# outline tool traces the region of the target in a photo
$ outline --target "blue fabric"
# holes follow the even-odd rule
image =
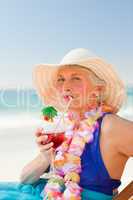
[[[100,130],[103,117],[107,114],[109,114],[110,113],[105,113],[102,117],[98,119],[99,127],[95,130],[94,135],[94,139],[92,143],[86,144],[85,150],[84,151],[81,157],[82,171],[80,175],[80,185],[84,188],[88,189],[109,195],[112,195],[113,193],[113,189],[118,187],[121,183],[121,181],[119,180],[111,179],[105,166],[101,155],[100,148]]]
[[[43,179],[39,179],[36,183],[32,184],[23,184],[16,182],[0,182],[0,200],[43,200],[43,195],[42,191],[46,183],[47,182]],[[93,191],[88,190],[84,189],[82,193],[82,200],[112,200],[112,196],[107,195]]]
[[[39,179],[36,183],[32,184],[23,184],[16,182],[0,182],[0,200],[43,200],[43,196],[41,196],[41,193],[46,183],[47,182],[43,179]]]

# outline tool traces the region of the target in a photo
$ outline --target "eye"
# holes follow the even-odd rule
[[[65,79],[64,78],[61,78],[57,79],[57,82],[64,82]]]
[[[82,80],[78,77],[74,77],[71,79],[76,80]]]

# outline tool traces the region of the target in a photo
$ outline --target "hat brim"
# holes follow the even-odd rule
[[[37,88],[38,93],[44,104],[52,105],[58,109],[59,111],[63,111],[64,109],[64,104],[61,103],[63,102],[60,102],[58,94],[54,86],[53,82],[54,76],[55,78],[55,73],[57,73],[58,69],[64,66],[69,65],[78,65],[86,68],[94,72],[98,77],[106,82],[106,92],[105,90],[106,102],[107,104],[112,106],[113,107],[113,111],[114,113],[118,112],[124,101],[125,101],[126,97],[125,87],[122,81],[118,76],[116,72],[112,66],[104,61],[104,60],[97,58],[93,59],[91,59],[80,61],[82,62],[75,63],[55,64],[40,64],[36,66],[34,71],[33,72],[33,80],[36,90]]]

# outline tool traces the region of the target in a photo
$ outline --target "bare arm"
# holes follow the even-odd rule
[[[37,157],[28,163],[22,170],[20,177],[20,182],[23,183],[27,183],[31,184],[37,181],[40,177],[46,170],[50,164],[51,162],[51,156],[53,143],[46,143],[47,139],[47,136],[43,134],[42,134],[40,129],[38,129],[36,133],[36,142],[39,148],[40,152],[40,153]]]
[[[44,156],[41,152],[37,157],[26,165],[22,170],[20,177],[20,182],[22,183],[26,183],[30,184],[33,183],[39,179],[40,177],[48,167],[49,166],[49,162]]]
[[[116,115],[110,114],[111,115],[107,115],[104,119],[104,123],[103,130],[104,131],[108,132],[109,136],[111,139],[114,146],[118,152],[124,155],[128,158],[132,156],[133,156],[133,122],[122,118]]]

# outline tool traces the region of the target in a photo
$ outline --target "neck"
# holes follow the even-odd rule
[[[75,119],[79,120],[83,120],[84,118],[84,113],[87,112],[88,112],[93,109],[96,109],[96,107],[87,107],[89,106],[85,107],[81,109],[82,108],[78,109],[74,109],[68,112],[73,113],[73,116],[71,116]]]

